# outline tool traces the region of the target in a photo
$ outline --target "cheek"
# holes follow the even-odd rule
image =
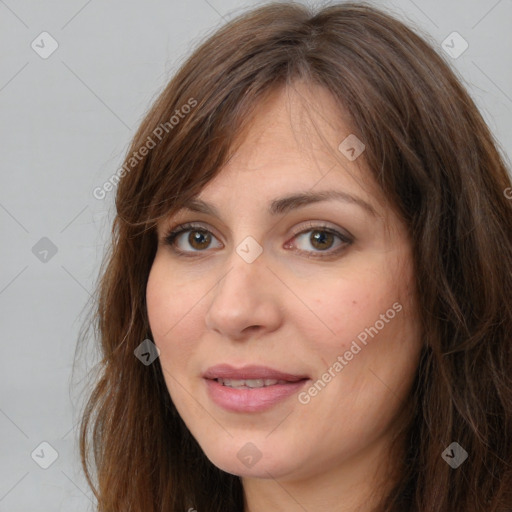
[[[149,275],[146,290],[146,298],[148,318],[153,337],[153,341],[160,351],[159,360],[166,386],[171,397],[182,418],[188,418],[190,413],[194,408],[195,401],[190,399],[189,393],[184,392],[184,385],[191,371],[190,364],[200,338],[200,324],[194,320],[198,309],[202,308],[189,284],[179,279],[179,273],[170,268],[163,258],[156,257]]]
[[[312,384],[299,398],[305,406],[304,411],[305,419],[312,414],[327,418],[330,423],[337,424],[342,418],[346,429],[356,431],[361,438],[375,435],[375,425],[385,425],[389,423],[407,394],[417,366],[421,339],[413,301],[404,278],[397,287],[397,281],[389,279],[364,278],[360,273],[358,278],[330,286],[321,296],[311,297],[316,307],[315,311],[322,320],[312,323],[310,318],[304,318],[299,327],[308,346],[311,363],[316,372]]]
[[[146,299],[148,319],[155,343],[159,340],[172,325],[172,319],[169,315],[170,309],[169,307],[172,290],[171,284],[162,267],[157,258],[156,258],[151,268],[146,287]]]
[[[404,265],[399,278],[393,278],[393,272],[376,271],[374,265],[365,272],[362,268],[354,269],[350,278],[326,279],[321,287],[315,286],[315,291],[303,296],[305,304],[312,304],[311,309],[314,315],[297,308],[294,313],[300,331],[311,352],[316,354],[316,368],[323,371],[329,370],[337,376],[343,374],[343,378],[334,379],[339,384],[333,385],[357,389],[376,377],[368,369],[379,370],[391,384],[395,384],[394,371],[413,372],[420,344],[420,336],[412,283],[413,276],[410,268]],[[382,264],[378,269],[390,267]],[[344,359],[340,364],[339,355]]]
[[[146,298],[148,318],[154,342],[161,351],[161,359],[167,366],[171,360],[173,365],[179,368],[181,362],[185,361],[193,350],[194,344],[190,340],[198,340],[200,325],[195,319],[201,309],[200,294],[195,292],[189,282],[179,280],[179,274],[169,267],[163,259],[156,257],[149,275],[146,290]]]
[[[388,318],[397,316],[392,304],[399,302],[400,295],[395,285],[383,280],[367,278],[361,275],[352,279],[331,280],[308,295],[302,294],[305,298],[304,303],[313,305],[310,310],[312,314],[306,314],[303,307],[301,312],[298,307],[295,313],[295,318],[301,322],[301,331],[308,332],[318,341],[323,340],[328,345],[336,344],[353,339],[360,333],[372,326],[377,322],[381,325],[380,315],[385,314],[389,309]]]

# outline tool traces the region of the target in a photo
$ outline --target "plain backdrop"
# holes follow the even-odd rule
[[[211,32],[248,7],[264,2],[238,2],[234,0],[111,0],[107,2],[98,0],[0,0],[0,220],[2,245],[0,267],[1,354],[0,359],[0,512],[93,511],[95,502],[80,469],[76,439],[79,392],[71,381],[72,362],[84,307],[92,291],[110,235],[115,191],[99,201],[93,194],[121,165],[128,145],[148,107],[195,45]],[[397,0],[375,1],[427,35],[442,54],[444,41],[455,31],[454,51],[466,50],[457,57],[446,55],[476,102],[506,156],[512,155],[512,0]],[[98,355],[90,351],[83,367],[91,368]]]

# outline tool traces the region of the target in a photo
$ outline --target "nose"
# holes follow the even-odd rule
[[[245,261],[235,252],[230,260],[229,269],[216,285],[211,295],[211,302],[207,311],[205,319],[206,327],[227,338],[238,340],[244,339],[252,335],[275,331],[282,322],[282,313],[283,309],[280,305],[279,300],[282,284],[266,266],[262,255],[250,264]]]

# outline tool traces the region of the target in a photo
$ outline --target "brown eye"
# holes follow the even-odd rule
[[[311,252],[311,248],[317,252],[326,251],[336,245],[336,239],[338,239],[338,245],[345,243],[349,243],[349,240],[341,234],[333,232],[327,229],[322,229],[316,228],[303,232],[295,237],[299,249],[302,250]]]
[[[210,233],[206,231],[200,230],[189,230],[188,242],[193,249],[199,250],[206,249],[210,245],[212,238]]]
[[[309,224],[309,229],[302,231],[295,235],[292,243],[287,243],[286,249],[295,248],[301,253],[309,257],[328,257],[336,255],[345,250],[353,243],[353,239],[349,236],[327,226],[323,226],[319,225],[315,226]]]
[[[204,251],[214,245],[214,241],[217,241],[217,246],[213,248],[221,248],[222,244],[217,239],[209,230],[202,227],[188,224],[185,224],[170,232],[164,239],[166,244],[167,244],[174,248],[177,253],[188,253],[192,254]]]
[[[312,246],[319,250],[323,250],[328,249],[333,245],[334,241],[334,235],[329,232],[320,230],[316,230],[311,232],[310,239]]]

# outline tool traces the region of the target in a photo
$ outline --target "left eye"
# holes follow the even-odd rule
[[[333,248],[337,239],[339,240],[337,247],[341,245],[350,243],[350,240],[345,236],[331,229],[319,228],[315,228],[301,233],[295,236],[294,239],[298,244],[306,242],[304,245],[310,244],[316,251],[323,252]],[[308,248],[303,246],[298,248],[301,250],[311,252]],[[288,247],[291,244],[287,244]]]

